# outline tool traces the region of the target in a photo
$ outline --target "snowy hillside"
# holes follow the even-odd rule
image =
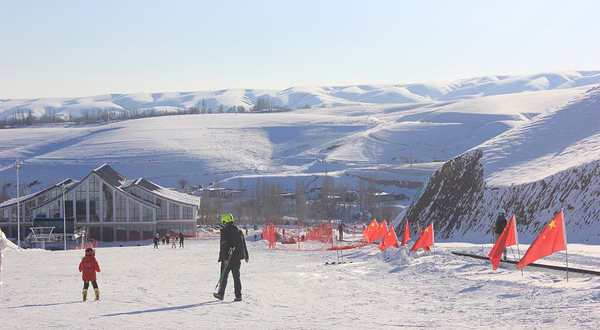
[[[281,91],[254,89],[230,89],[213,91],[156,93],[113,94],[84,97],[75,97],[32,99],[0,99],[0,119],[8,119],[18,112],[27,114],[30,110],[32,115],[38,117],[51,114],[60,118],[70,116],[74,118],[81,117],[85,112],[107,110],[132,113],[154,110],[160,112],[173,112],[193,107],[204,107],[216,110],[222,106],[226,109],[241,106],[248,110],[254,106],[259,98],[269,98],[275,106],[283,106],[293,109],[305,107],[330,107],[367,104],[421,104],[436,101],[448,101],[486,96],[512,94],[533,91],[554,90],[584,86],[600,83],[600,71],[574,71],[570,72],[547,73],[519,76],[493,76],[473,78],[441,83],[404,84],[396,85],[369,85],[321,87],[317,86],[306,86],[292,87]]]
[[[510,214],[515,213],[520,239],[530,242],[557,211],[564,210],[568,241],[573,242],[600,244],[600,103],[600,87],[594,87],[565,106],[539,115],[530,122],[507,132],[448,162],[432,176],[420,200],[407,215],[408,219],[424,222],[433,221],[437,229],[436,234],[446,239],[465,240],[472,242],[488,242],[491,236],[490,231],[497,210],[504,208]]]
[[[164,186],[176,187],[179,180],[184,179],[191,185],[205,185],[220,179],[226,187],[239,188],[238,178],[244,178],[245,184],[252,185],[254,180],[268,176],[286,180],[283,187],[293,187],[297,176],[308,182],[326,173],[346,180],[348,188],[357,188],[359,177],[379,181],[381,190],[414,195],[414,182],[421,183],[445,161],[485,142],[499,134],[526,123],[539,114],[567,102],[585,91],[585,87],[482,97],[472,99],[405,105],[363,105],[297,110],[289,113],[186,115],[149,118],[116,122],[105,125],[69,126],[46,126],[0,130],[0,181],[15,182],[14,162],[18,157],[25,162],[20,173],[23,183],[39,180],[45,185],[58,182],[68,177],[79,179],[103,163],[108,163],[126,177],[144,177]]]

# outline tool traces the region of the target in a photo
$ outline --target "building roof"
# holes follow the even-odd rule
[[[129,188],[134,186],[142,188],[156,195],[175,201],[196,206],[198,206],[200,202],[201,198],[200,197],[191,195],[160,186],[147,180],[143,178],[139,178],[134,180],[128,180],[121,188]]]
[[[124,177],[113,169],[106,163],[92,171],[97,174],[104,180],[111,185],[116,187],[120,187],[123,183],[127,181]]]
[[[67,190],[69,190],[76,184],[80,182],[69,178],[58,183],[53,186],[47,188],[24,196],[19,196],[19,203],[22,203],[45,193],[49,191],[54,188],[62,188],[63,184],[67,186]],[[0,208],[8,207],[17,204],[17,197],[16,197],[0,203]]]

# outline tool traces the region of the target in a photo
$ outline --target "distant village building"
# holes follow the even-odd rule
[[[104,164],[93,171],[80,181],[66,180],[50,188],[20,198],[21,216],[21,234],[24,238],[35,221],[63,218],[63,185],[65,189],[65,217],[75,222],[75,227],[87,227],[88,239],[95,239],[109,242],[148,239],[157,233],[161,235],[182,233],[192,236],[195,232],[200,197],[185,194],[160,186],[142,178],[131,180],[126,179],[108,165]],[[14,198],[0,204],[0,227],[11,237],[17,237],[17,200]]]

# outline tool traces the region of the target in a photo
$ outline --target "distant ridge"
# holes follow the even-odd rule
[[[600,71],[569,71],[567,72],[544,73],[529,75],[502,75],[471,78],[448,82],[383,85],[325,86],[300,86],[288,88],[280,91],[261,89],[227,89],[211,91],[160,93],[109,94],[85,97],[21,99],[0,99],[0,119],[7,119],[19,112],[31,112],[33,116],[38,117],[49,114],[58,117],[81,117],[86,111],[109,110],[116,112],[142,112],[149,111],[174,112],[192,107],[206,107],[215,111],[222,107],[225,112],[234,107],[244,107],[248,112],[260,98],[268,98],[272,105],[292,109],[308,107],[327,107],[378,104],[408,104],[465,99],[487,96],[578,87],[600,83]]]

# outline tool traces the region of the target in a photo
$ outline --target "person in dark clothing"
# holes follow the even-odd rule
[[[181,231],[179,234],[179,245],[182,249],[184,246],[184,235]]]
[[[494,244],[498,239],[504,230],[507,224],[507,220],[505,216],[505,210],[503,209],[498,212],[498,215],[495,223],[493,227],[494,237]],[[503,260],[507,261],[506,254],[506,249],[504,249],[503,254]]]
[[[156,234],[154,237],[153,241],[154,243],[154,248],[157,249],[158,249],[159,245],[159,234]]]
[[[234,218],[232,214],[227,213],[222,215],[221,220],[223,227],[220,234],[220,249],[218,262],[221,262],[221,273],[223,276],[217,293],[213,293],[214,297],[222,301],[223,299],[230,270],[233,276],[235,292],[235,297],[234,301],[242,301],[240,272],[241,260],[249,261],[249,256],[243,232],[234,224]]]

